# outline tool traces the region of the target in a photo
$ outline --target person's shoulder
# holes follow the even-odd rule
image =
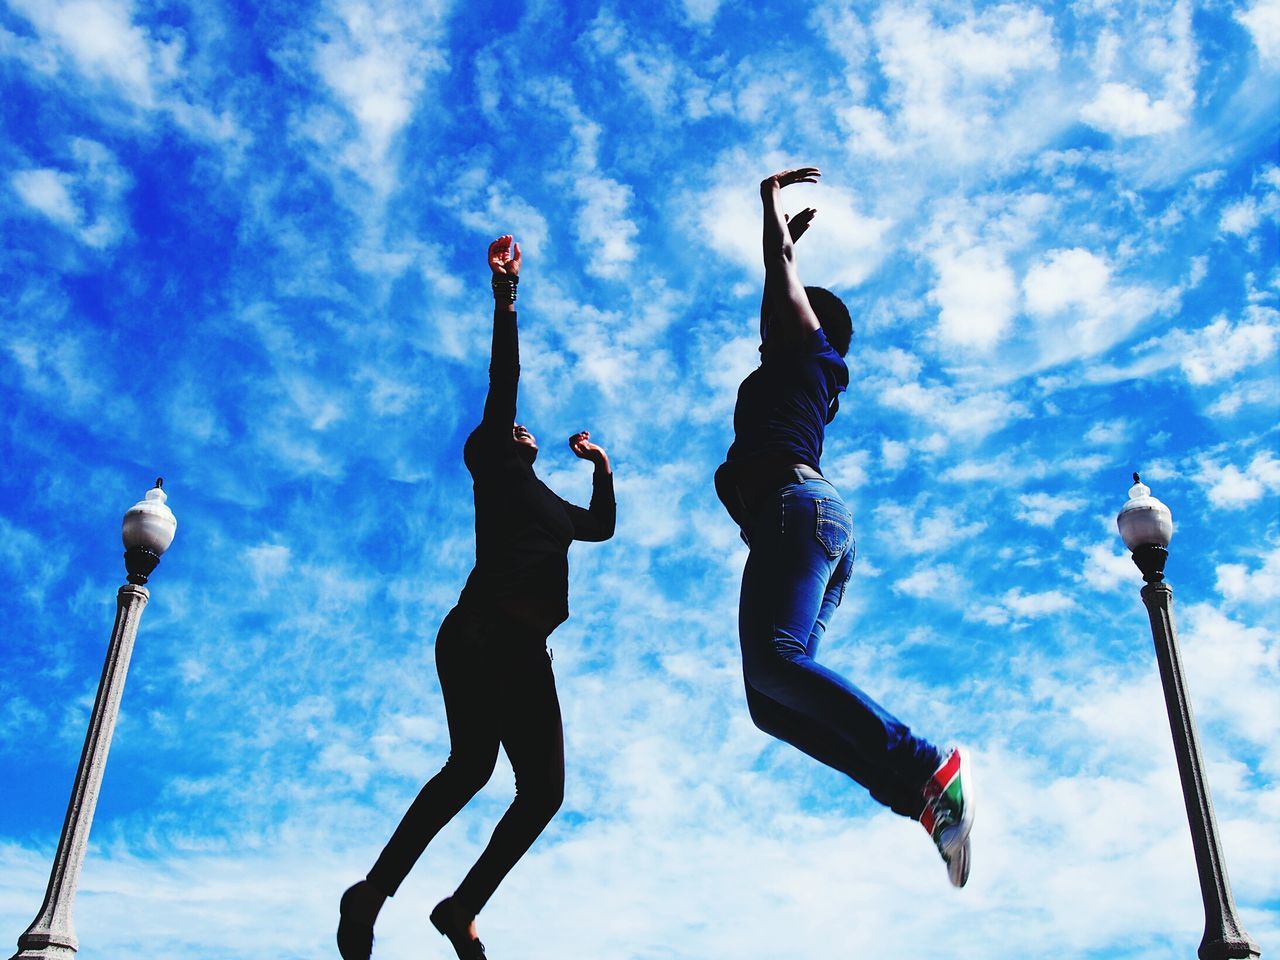
[[[807,353],[821,362],[847,370],[847,365],[845,359],[830,343],[824,331],[820,328],[811,332],[807,341]]]
[[[492,430],[487,428],[482,424],[474,429],[468,436],[463,447],[464,464],[474,473],[479,469],[490,466],[501,457],[504,452],[499,439]]]

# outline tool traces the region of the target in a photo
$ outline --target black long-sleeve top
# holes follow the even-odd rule
[[[495,308],[489,386],[482,421],[469,436],[464,447],[464,461],[473,479],[477,560],[460,597],[459,605],[480,613],[495,610],[548,634],[568,617],[568,548],[573,540],[604,541],[614,534],[616,511],[611,472],[594,470],[592,499],[587,510],[563,500],[538,479],[521,446],[513,438],[519,371],[518,332],[515,312]]]

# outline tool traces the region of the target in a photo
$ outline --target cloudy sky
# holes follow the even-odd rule
[[[1234,891],[1245,927],[1270,955],[1280,949],[1280,362],[1280,75],[1280,2],[864,3],[532,3],[5,0],[0,5],[0,398],[0,618],[0,938],[17,938],[39,908],[121,584],[119,517],[162,474],[180,529],[152,582],[76,907],[84,957],[225,960],[330,956],[338,893],[363,873],[448,746],[431,644],[472,563],[471,495],[460,452],[484,400],[490,315],[485,245],[507,231],[523,245],[521,417],[542,439],[541,475],[565,497],[586,501],[591,474],[560,439],[587,427],[615,460],[620,520],[615,540],[572,549],[571,620],[552,637],[567,733],[566,807],[480,918],[492,956],[525,960],[775,960],[778,956],[1000,958],[1190,957],[1203,931],[1195,869],[1137,574],[1113,527],[1134,469],[1173,510],[1177,526],[1168,573]],[[825,466],[854,509],[860,559],[824,656],[932,740],[972,745],[980,794],[971,885],[955,892],[922,830],[878,808],[853,785],[752,728],[741,691],[734,618],[743,549],[709,482],[729,443],[734,390],[755,362],[760,178],[798,162],[823,168],[822,184],[788,189],[787,206],[820,211],[799,249],[802,277],[840,292],[856,317],[850,392],[828,437]],[[462,875],[512,794],[503,763],[490,786],[438,839],[382,917],[377,958],[448,957],[425,913]]]

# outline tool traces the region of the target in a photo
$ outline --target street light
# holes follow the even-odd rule
[[[78,949],[71,912],[139,621],[150,593],[144,585],[173,539],[177,521],[167,505],[161,477],[145,497],[125,513],[122,530],[128,582],[117,591],[117,614],[44,901],[36,918],[18,940],[18,952],[10,960],[70,960]]]
[[[1150,490],[1134,472],[1128,500],[1116,518],[1119,531],[1146,583],[1140,594],[1148,610],[1195,855],[1205,914],[1205,932],[1198,950],[1199,960],[1245,960],[1262,956],[1259,948],[1245,933],[1237,916],[1220,844],[1207,780],[1205,775],[1172,614],[1172,589],[1164,580],[1164,569],[1173,528],[1171,513],[1163,503],[1150,495]]]

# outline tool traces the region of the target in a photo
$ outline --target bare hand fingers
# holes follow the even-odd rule
[[[793,228],[806,229],[812,222],[816,213],[816,209],[812,208],[806,208],[795,215],[789,222]]]
[[[775,176],[781,186],[804,182],[811,183],[816,183],[821,174],[819,169],[815,167],[802,167],[783,171]]]
[[[508,234],[497,238],[490,243],[488,254],[489,264],[494,271],[499,273],[506,272],[506,265],[512,262],[511,250],[512,236]],[[518,246],[517,244],[515,261],[518,265]]]

